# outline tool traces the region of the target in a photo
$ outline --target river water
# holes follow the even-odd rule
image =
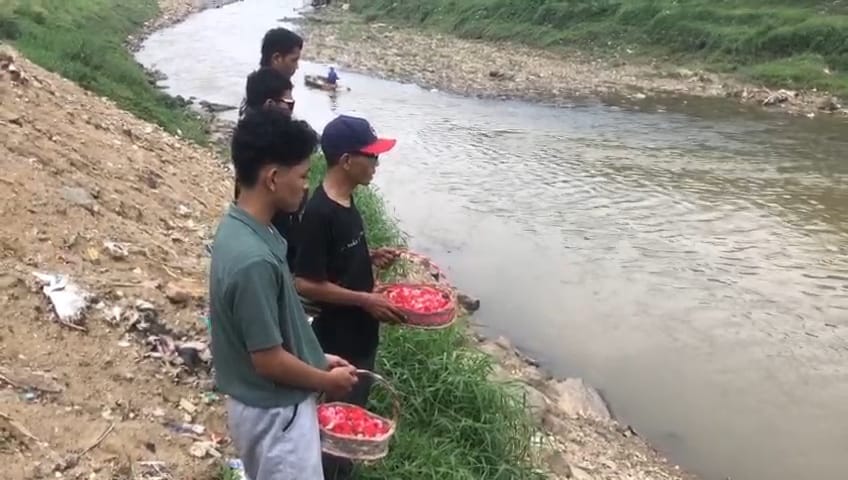
[[[483,300],[478,320],[495,334],[504,334],[559,375],[582,376],[602,390],[619,418],[629,423],[675,461],[708,479],[761,480],[843,480],[848,469],[848,225],[848,129],[844,123],[743,111],[733,102],[689,99],[647,100],[636,106],[578,102],[568,108],[463,98],[341,71],[342,81],[352,89],[335,97],[302,87],[302,74],[324,72],[324,66],[305,63],[296,76],[296,113],[319,129],[339,111],[366,115],[381,133],[399,138],[397,150],[383,159],[376,182],[417,249],[430,255],[447,270],[455,283]],[[229,104],[240,102],[246,74],[256,67],[262,33],[293,13],[298,1],[251,0],[208,11],[150,37],[138,55],[139,61],[167,73],[169,92]]]

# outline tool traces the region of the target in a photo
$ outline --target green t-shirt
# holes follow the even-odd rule
[[[275,383],[258,375],[251,362],[250,353],[279,345],[303,361],[318,368],[326,368],[326,358],[309,324],[296,292],[290,270],[286,262],[286,242],[273,227],[262,224],[236,205],[232,205],[219,224],[213,244],[210,274],[210,316],[213,360],[216,384],[219,390],[246,405],[261,408],[272,408],[289,406],[302,402],[311,392]]]

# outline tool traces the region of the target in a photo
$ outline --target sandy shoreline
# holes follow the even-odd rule
[[[638,101],[653,95],[686,95],[730,99],[771,110],[812,117],[823,115],[848,117],[848,112],[840,100],[821,93],[770,89],[746,83],[735,78],[654,63],[638,63],[619,58],[594,58],[576,51],[554,52],[517,45],[465,40],[446,35],[379,23],[367,23],[360,16],[337,9],[326,9],[299,20],[306,40],[305,56],[311,60],[337,64],[347,69],[388,79],[414,83],[426,88],[434,88],[458,94],[483,98],[516,99],[553,104],[568,104],[573,98],[623,96]]]

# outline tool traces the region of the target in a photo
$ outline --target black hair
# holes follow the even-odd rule
[[[237,183],[247,187],[255,186],[260,170],[267,165],[273,164],[285,167],[293,167],[306,160],[315,152],[318,144],[318,135],[305,121],[294,120],[288,115],[277,109],[251,109],[238,123],[234,131],[231,146],[231,152],[236,174]]]
[[[260,66],[265,67],[270,66],[272,57],[276,53],[283,55],[287,55],[291,53],[296,49],[303,49],[303,39],[295,33],[282,27],[278,27],[270,30],[264,35],[261,48],[261,55]]]
[[[325,158],[328,168],[331,168],[339,164],[341,158],[346,152],[333,152],[322,148],[322,152]]]
[[[271,67],[263,67],[253,72],[247,77],[246,88],[245,107],[250,108],[261,108],[267,100],[276,100],[282,97],[283,93],[287,91],[291,91],[293,87],[292,81],[282,73]]]

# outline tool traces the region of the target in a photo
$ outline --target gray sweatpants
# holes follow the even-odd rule
[[[233,399],[229,399],[227,404],[229,433],[245,467],[245,471],[251,480],[323,480],[320,437],[315,396],[311,396],[300,404],[292,407],[264,409],[247,406]]]

